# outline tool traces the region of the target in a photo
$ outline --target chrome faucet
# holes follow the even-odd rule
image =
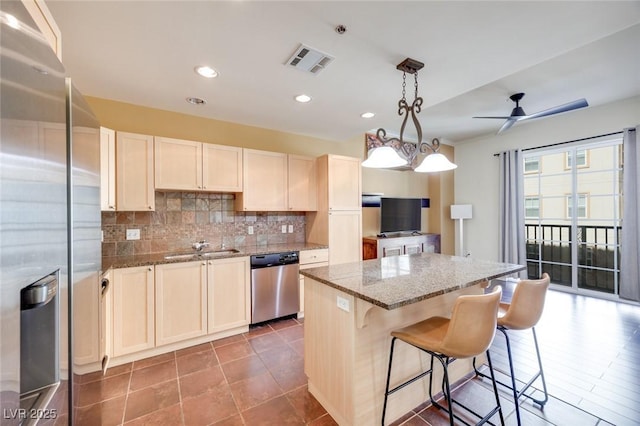
[[[206,240],[202,240],[192,244],[192,248],[198,252],[202,251],[203,249],[204,248],[209,246],[210,245]]]

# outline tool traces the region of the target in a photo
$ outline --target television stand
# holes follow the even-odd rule
[[[421,253],[428,252],[440,253],[440,234],[424,234],[412,235],[412,233],[387,233],[363,238],[363,260],[373,259],[396,255]],[[385,235],[384,237],[379,235]]]

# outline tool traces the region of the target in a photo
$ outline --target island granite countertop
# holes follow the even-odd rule
[[[390,310],[481,283],[485,281],[511,274],[526,269],[523,265],[504,263],[431,253],[384,257],[379,259],[300,270],[300,274],[386,309]]]
[[[136,255],[108,256],[102,258],[102,272],[112,268],[122,268],[184,262],[202,260],[213,260],[217,259],[274,253],[292,251],[327,249],[326,245],[311,243],[281,243],[279,244],[266,244],[246,246],[229,249],[238,251],[221,253],[213,257],[198,257],[198,253],[193,250],[187,250],[179,252],[163,253],[156,253]],[[204,255],[216,251],[208,249],[199,253]],[[167,256],[173,257],[167,260]]]

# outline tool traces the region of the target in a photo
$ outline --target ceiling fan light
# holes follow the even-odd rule
[[[362,162],[362,167],[375,168],[390,168],[408,165],[408,162],[399,155],[396,150],[388,146],[382,146],[371,149],[368,154],[368,158]]]
[[[415,172],[419,172],[424,173],[446,171],[455,169],[457,166],[456,164],[452,163],[442,154],[437,152],[426,156],[419,166],[414,169]]]

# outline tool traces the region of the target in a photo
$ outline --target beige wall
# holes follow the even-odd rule
[[[327,153],[364,158],[364,133],[344,141],[332,141],[216,120],[176,113],[93,97],[87,97],[88,102],[102,125],[115,130],[147,134],[219,144],[313,156],[319,156]],[[423,209],[423,232],[442,233],[442,252],[453,254],[453,223],[444,212],[453,199],[453,172],[429,175],[412,172],[372,169],[363,168],[363,192],[383,193],[387,196],[431,198],[431,209]],[[363,236],[379,233],[379,209],[365,208],[363,212]],[[441,151],[453,162],[453,146],[441,145]]]
[[[455,184],[455,204],[471,204],[473,208],[473,218],[464,222],[465,250],[474,257],[498,261],[499,252],[498,231],[499,206],[499,185],[498,158],[493,154],[510,149],[534,147],[619,131],[626,127],[634,127],[640,123],[640,97],[636,97],[596,107],[591,107],[552,117],[517,124],[505,133],[476,138],[457,144],[455,150],[457,165]]]

